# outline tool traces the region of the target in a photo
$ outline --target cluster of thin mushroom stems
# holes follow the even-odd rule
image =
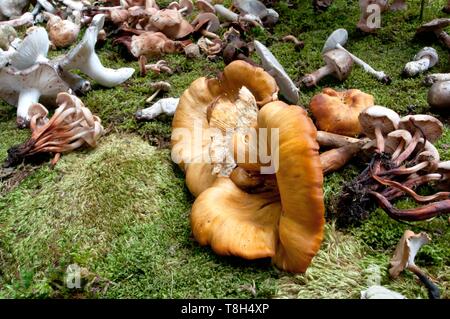
[[[18,146],[11,148],[8,152],[7,166],[16,164],[22,162],[25,158],[34,156],[40,153],[52,153],[55,155],[50,165],[55,165],[59,159],[62,153],[66,153],[72,151],[85,145],[92,147],[96,147],[97,141],[104,131],[99,117],[92,114],[90,110],[75,96],[64,93],[60,93],[57,98],[59,105],[54,114],[49,120],[45,120],[46,112],[37,112],[31,117],[30,128],[32,133],[30,138],[24,143]],[[33,106],[45,110],[45,108],[39,104]]]

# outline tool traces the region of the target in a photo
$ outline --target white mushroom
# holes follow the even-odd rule
[[[51,104],[58,93],[68,91],[70,87],[60,77],[56,69],[51,65],[47,63],[35,63],[32,67],[22,70],[18,70],[12,67],[7,67],[0,69],[0,97],[10,104],[17,106],[17,125],[22,128],[28,126],[30,118],[28,112],[31,105],[38,102],[40,97]]]
[[[29,12],[25,12],[25,13],[18,17],[14,19],[6,21],[2,21],[1,20],[0,25],[8,25],[14,27],[18,27],[22,26],[31,25],[34,23],[34,18],[33,14]]]
[[[0,16],[5,16],[3,17],[9,18],[21,16],[24,10],[29,4],[30,0],[4,0],[0,1]]]
[[[414,61],[408,62],[405,66],[403,73],[406,76],[412,77],[429,69],[437,64],[439,60],[439,57],[437,52],[434,48],[430,47],[425,47],[417,53],[414,57]]]
[[[136,112],[135,116],[137,120],[151,120],[157,117],[162,114],[165,114],[170,116],[174,115],[179,102],[179,98],[164,98],[159,100],[151,106],[147,108],[140,110]]]
[[[430,86],[438,82],[445,81],[450,81],[450,73],[433,73],[435,74],[430,74],[426,76],[423,83]]]
[[[79,69],[80,71],[96,81],[100,84],[106,87],[112,87],[121,84],[132,76],[135,70],[132,68],[121,68],[116,70],[114,69],[104,67],[101,62],[95,51],[95,45],[97,41],[99,31],[103,28],[105,18],[105,14],[99,14],[94,17],[89,28],[87,29],[81,42],[67,54],[67,56],[58,64],[62,69],[67,72],[74,69]]]
[[[368,64],[348,51],[342,46],[346,44],[348,38],[348,34],[347,30],[343,29],[337,29],[329,36],[325,43],[323,48],[322,53],[335,49],[339,49],[343,50],[348,53],[356,64],[362,67],[368,73],[372,75],[379,80],[384,83],[390,83],[390,78],[382,71],[377,71]]]
[[[258,41],[256,39],[254,42],[256,52],[261,59],[264,70],[274,77],[280,89],[280,93],[291,103],[296,104],[299,98],[299,89],[295,85],[291,78],[287,74],[282,66],[268,48]]]
[[[382,286],[376,285],[369,287],[367,290],[361,291],[361,299],[407,299],[406,297],[394,291],[388,289]]]
[[[54,6],[49,1],[45,0],[37,0],[37,1],[44,9],[46,11],[50,13],[52,13],[56,11]]]
[[[85,4],[81,1],[69,0],[58,0],[60,1],[65,5],[75,11],[81,11],[85,8]]]

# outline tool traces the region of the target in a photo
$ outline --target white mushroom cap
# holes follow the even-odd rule
[[[418,126],[425,136],[426,139],[433,143],[441,137],[443,133],[443,124],[439,120],[432,116],[428,115],[409,115],[401,118],[399,124],[399,128],[407,130],[414,134]]]
[[[381,106],[375,105],[368,108],[361,112],[359,116],[359,120],[364,133],[370,138],[375,138],[375,128],[378,127],[380,128],[383,135],[385,135],[397,129],[400,118],[398,114],[394,111],[388,108]]]
[[[53,105],[57,94],[69,90],[68,85],[60,77],[57,70],[48,63],[38,63],[24,70],[18,70],[12,67],[7,67],[0,69],[0,97],[12,105],[17,105],[17,117],[26,123],[17,123],[21,125],[26,125],[30,118],[28,114],[28,110],[32,104],[41,100],[46,104]]]
[[[437,109],[450,109],[450,81],[440,81],[433,84],[429,91],[427,100],[430,106]]]
[[[50,43],[47,32],[43,27],[37,27],[30,32],[18,46],[15,53],[10,57],[10,62],[12,66],[20,70],[23,70],[30,67],[38,62],[48,62],[47,56],[49,48]]]
[[[258,41],[256,40],[254,41],[256,52],[261,59],[264,70],[266,71],[274,77],[280,89],[280,93],[291,103],[296,104],[299,98],[299,89],[295,85],[282,66],[268,48]]]
[[[233,6],[238,9],[241,14],[243,15],[248,14],[256,16],[260,18],[262,18],[268,15],[268,10],[266,6],[261,2],[257,0],[233,0]]]
[[[382,286],[375,285],[370,287],[367,290],[361,291],[361,299],[407,299],[406,297],[394,291],[388,289]]]
[[[414,60],[419,60],[425,57],[428,57],[430,61],[429,66],[430,68],[437,64],[439,60],[439,57],[437,52],[434,48],[430,47],[425,47],[419,51],[414,57]]]
[[[344,46],[348,40],[348,33],[346,29],[341,29],[336,30],[330,35],[326,41],[322,50],[322,53],[325,53],[329,51],[337,48],[337,44]]]
[[[103,28],[105,18],[105,14],[97,14],[93,19],[90,26],[86,31],[81,42],[69,52],[59,65],[64,71],[69,71],[74,69],[78,69],[83,73],[87,75],[105,87],[112,87],[121,84],[132,76],[135,70],[132,68],[121,68],[116,70],[104,67],[101,62],[95,51],[95,45],[97,41],[99,31]]]

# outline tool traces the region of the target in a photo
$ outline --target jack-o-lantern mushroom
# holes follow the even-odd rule
[[[361,112],[368,107],[374,105],[374,100],[373,96],[356,89],[352,89],[339,92],[329,88],[324,88],[321,93],[316,95],[311,99],[310,106],[311,111],[316,120],[317,127],[321,130],[342,135],[351,136],[355,136],[361,134],[361,128],[358,117]]]
[[[190,217],[194,236],[201,245],[210,245],[215,252],[221,255],[234,255],[247,259],[270,258],[277,267],[290,272],[304,272],[319,249],[323,237],[324,209],[322,185],[323,177],[316,139],[316,128],[303,108],[276,101],[278,88],[273,78],[262,69],[241,61],[234,61],[226,67],[219,79],[200,78],[194,82],[182,96],[173,120],[172,157],[186,173],[187,186],[196,197]],[[253,128],[261,141],[259,147],[269,150],[267,156],[272,157],[272,170],[261,170],[267,162],[259,156],[256,163],[249,162],[249,157],[245,156],[241,159],[233,153],[236,134],[246,134],[245,129]],[[236,162],[225,162],[218,177],[212,174],[218,163],[204,162],[205,157],[212,160],[211,154],[230,152]],[[226,134],[233,128],[231,142],[221,149],[222,145],[214,140],[215,134],[209,128]],[[188,138],[188,134],[199,135],[198,148],[192,147],[195,142]],[[196,120],[202,131],[194,133]],[[258,172],[246,169],[246,167],[261,168]],[[277,144],[273,136],[278,136]],[[253,147],[247,144],[246,150]]]

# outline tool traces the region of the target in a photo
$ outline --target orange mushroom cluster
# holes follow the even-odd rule
[[[218,78],[199,78],[183,93],[173,120],[172,157],[185,172],[187,186],[196,199],[193,205],[190,218],[194,236],[201,245],[210,245],[215,252],[221,255],[235,255],[246,259],[271,258],[276,266],[284,270],[294,272],[304,272],[319,249],[322,240],[324,220],[323,177],[316,138],[317,130],[303,108],[286,104],[277,100],[278,89],[274,79],[262,69],[241,61],[234,61],[226,67]],[[246,134],[243,130],[246,124],[257,132],[258,146],[268,150],[268,155],[275,157],[275,151],[278,157],[275,169],[271,174],[263,174],[261,168],[267,164],[259,157],[256,163],[249,161],[248,153],[240,161],[233,151],[237,139]],[[227,170],[214,174],[215,165],[224,163],[215,161],[211,153],[224,151],[217,149],[224,146],[233,156],[231,161],[227,161]],[[228,144],[215,143],[210,131],[226,133],[232,130],[233,135]],[[244,149],[249,152],[252,147],[251,139],[244,139]],[[199,125],[202,129],[200,134],[194,132]],[[197,143],[191,138],[199,134]],[[274,133],[278,136],[277,140],[273,138]],[[264,129],[267,135],[261,134]],[[196,148],[191,144],[199,144]]]

